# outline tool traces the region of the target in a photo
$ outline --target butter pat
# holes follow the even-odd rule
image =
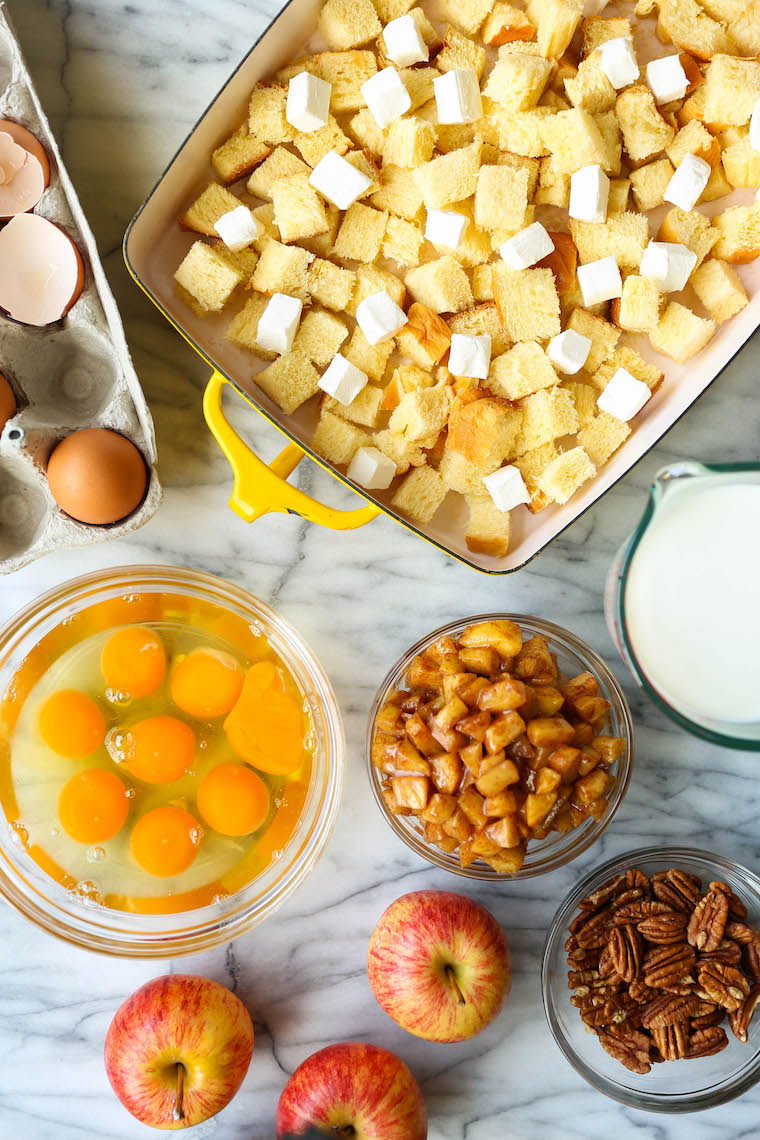
[[[262,349],[280,354],[288,353],[292,347],[301,317],[303,305],[301,300],[282,293],[273,293],[258,323],[256,342]]]
[[[388,67],[380,70],[361,86],[361,92],[379,127],[384,128],[411,108],[411,98],[398,73],[394,68]]]
[[[389,487],[397,472],[396,464],[379,450],[371,446],[359,448],[353,457],[347,471],[347,477],[366,489],[385,489]]]
[[[487,335],[455,334],[451,336],[448,370],[453,376],[474,378],[486,380],[489,371],[491,355],[491,336]]]
[[[432,243],[454,249],[458,248],[468,224],[468,220],[464,215],[450,210],[428,209],[424,237]]]
[[[610,182],[609,178],[599,165],[591,165],[582,168],[571,175],[570,195],[568,212],[570,217],[584,222],[605,222],[607,215]]]
[[[633,377],[626,369],[620,368],[614,374],[597,400],[597,406],[603,411],[622,421],[629,421],[642,409],[651,396],[651,392],[647,385]]]
[[[339,353],[333,359],[319,381],[319,388],[327,393],[344,405],[349,405],[368,383],[368,376]]]
[[[333,150],[329,152],[319,161],[309,177],[309,183],[329,201],[341,209],[345,210],[367,191],[372,184],[369,178]]]
[[[689,81],[678,55],[673,55],[651,61],[646,67],[646,82],[657,104],[664,104],[683,98],[689,85]]]
[[[474,122],[484,116],[480,89],[477,73],[472,69],[454,69],[433,80],[433,84],[439,124],[467,123]]]
[[[307,72],[301,72],[290,80],[287,93],[286,112],[286,121],[302,133],[311,133],[327,125],[328,121],[332,85],[322,79]]]
[[[519,232],[500,246],[500,255],[510,268],[517,270],[526,269],[549,255],[554,249],[554,243],[543,225],[539,222],[535,222]]]
[[[530,501],[530,497],[520,471],[516,467],[508,465],[485,477],[483,481],[497,508],[505,512]]]
[[[697,255],[682,244],[650,241],[645,250],[640,263],[639,272],[640,276],[649,278],[655,281],[662,292],[678,292],[684,288],[697,262]]]
[[[261,236],[264,231],[262,223],[255,217],[247,206],[242,205],[222,215],[213,226],[227,248],[234,252],[240,252]]]
[[[685,211],[690,211],[696,204],[707,184],[711,173],[711,168],[708,162],[690,153],[684,157],[672,176],[664,193],[664,200],[672,203]]]
[[[419,62],[426,62],[429,58],[429,50],[413,17],[409,14],[405,14],[389,22],[383,30],[383,37],[385,45],[385,55],[400,67],[407,67]]]
[[[627,36],[608,40],[599,47],[599,65],[613,86],[618,90],[634,82],[639,76],[640,72],[631,37]]]
[[[606,257],[577,267],[577,276],[586,307],[622,296],[622,280],[619,269],[613,256]]]
[[[393,300],[387,292],[381,291],[364,299],[357,308],[356,320],[368,343],[373,346],[390,340],[407,324],[407,315]]]
[[[556,369],[566,374],[574,375],[584,366],[588,358],[592,344],[591,339],[571,329],[567,329],[563,332],[554,336],[549,342],[546,351],[547,356]]]

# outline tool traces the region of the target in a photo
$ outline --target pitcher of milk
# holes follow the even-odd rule
[[[649,501],[637,529],[621,549],[609,573],[605,593],[605,612],[610,633],[634,678],[660,708],[685,729],[712,742],[736,749],[760,751],[760,464],[707,465],[681,461],[660,471],[651,489]]]

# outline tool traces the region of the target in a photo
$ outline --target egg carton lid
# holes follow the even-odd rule
[[[84,291],[63,321],[42,329],[22,325],[0,314],[0,372],[10,381],[20,406],[0,437],[0,574],[11,573],[56,548],[80,547],[127,535],[148,521],[160,505],[161,489],[155,468],[157,456],[154,424],[129,353],[121,317],[98,254],[96,242],[33,84],[5,5],[0,1],[0,118],[19,122],[39,138],[51,162],[51,182],[34,212],[55,223],[72,238],[86,261]],[[149,470],[148,492],[139,508],[123,521],[109,526],[89,526],[64,515],[51,496],[45,472],[48,457],[58,442],[74,430],[107,426],[131,439],[140,450]]]

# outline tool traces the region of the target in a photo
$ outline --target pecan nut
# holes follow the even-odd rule
[[[697,877],[681,870],[675,868],[665,872],[658,872],[652,876],[651,885],[656,898],[667,903],[674,909],[690,914],[700,898],[702,891],[701,880]]]
[[[728,901],[729,915],[731,920],[742,923],[746,922],[747,916],[747,909],[745,905],[730,887],[724,882],[717,881],[709,883],[709,891],[720,891],[727,897]]]
[[[650,1040],[644,1033],[634,1032],[623,1034],[616,1032],[603,1031],[598,1034],[600,1043],[607,1053],[624,1065],[627,1069],[640,1075],[645,1075],[651,1071],[650,1056]]]
[[[587,896],[578,904],[582,911],[597,910],[605,906],[615,896],[629,889],[637,889],[642,891],[649,890],[649,880],[642,872],[634,868],[626,872],[616,875]]]
[[[690,1021],[692,1031],[707,1028],[721,1023],[726,1015],[724,1009],[715,1003],[706,1001],[699,1001],[691,1016]]]
[[[708,953],[716,950],[723,939],[728,916],[728,897],[720,890],[711,890],[698,902],[688,922],[687,931],[688,942],[698,950]]]
[[[653,899],[642,899],[622,905],[616,905],[614,911],[614,920],[615,924],[637,923],[655,915],[672,913],[672,908],[667,904]]]
[[[623,926],[614,926],[610,934],[608,945],[608,949],[611,962],[618,977],[627,983],[633,982],[639,975],[641,967],[642,946],[641,937],[633,924],[628,924]]]
[[[683,941],[687,922],[687,915],[679,911],[667,910],[666,913],[656,914],[646,918],[638,924],[637,928],[641,936],[650,942],[657,944],[668,944]]]
[[[726,1033],[719,1025],[697,1030],[691,1034],[689,1040],[688,1057],[693,1058],[710,1056],[719,1052],[727,1046],[728,1040]]]
[[[758,939],[747,944],[744,949],[744,962],[746,969],[748,975],[754,984],[760,984],[760,937]]]
[[[644,980],[647,985],[657,989],[675,985],[683,982],[694,965],[696,957],[693,948],[684,942],[662,946],[655,946],[645,954],[643,964]]]
[[[698,1000],[690,996],[679,996],[667,994],[662,994],[650,1002],[643,1010],[641,1016],[641,1023],[644,1028],[655,1030],[673,1025],[689,1019],[698,1004]]]
[[[699,959],[700,964],[706,961],[719,961],[727,965],[739,965],[742,959],[742,949],[739,944],[724,938],[716,949],[711,952],[700,952]]]
[[[689,1037],[684,1023],[680,1022],[657,1028],[651,1028],[652,1037],[657,1048],[664,1060],[677,1060],[686,1056],[689,1048]]]
[[[750,1022],[760,1001],[760,986],[754,986],[737,1010],[730,1012],[728,1016],[730,1027],[735,1037],[742,1043],[748,1043],[748,1030]]]
[[[699,966],[698,982],[707,1000],[712,1001],[721,1006],[729,1013],[738,1009],[750,992],[750,983],[743,973],[735,967],[718,962],[707,962]]]
[[[608,907],[593,914],[576,930],[572,932],[575,936],[578,946],[583,949],[601,948],[608,942],[609,930],[612,924],[612,912]]]

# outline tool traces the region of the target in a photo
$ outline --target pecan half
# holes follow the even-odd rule
[[[749,1024],[760,1001],[760,986],[754,986],[737,1010],[730,1012],[728,1016],[730,1027],[736,1038],[743,1043],[747,1043]]]
[[[652,916],[673,913],[672,908],[667,904],[656,900],[643,899],[620,906],[615,906],[613,920],[618,925],[630,922],[637,923]]]
[[[692,1058],[711,1056],[719,1052],[727,1046],[729,1040],[724,1030],[718,1026],[700,1029],[690,1035],[687,1057]]]
[[[698,902],[688,922],[687,931],[688,942],[697,949],[709,953],[717,949],[723,938],[728,917],[728,897],[720,890],[711,890]]]
[[[688,1020],[699,1002],[692,997],[664,994],[654,998],[641,1012],[641,1023],[644,1028],[651,1029],[658,1029]]]
[[[682,941],[687,924],[687,915],[678,911],[669,910],[664,913],[653,915],[640,922],[637,928],[641,936],[651,943],[660,944],[668,944]]]
[[[675,868],[665,872],[658,872],[652,876],[651,885],[656,898],[667,903],[672,907],[689,914],[700,899],[702,888],[701,880],[697,877],[681,870]]]
[[[752,979],[753,984],[760,983],[760,937],[756,940],[751,942],[744,947],[744,962],[748,976]]]
[[[612,924],[612,911],[608,907],[591,915],[574,933],[578,946],[584,949],[601,948],[608,942],[609,930]]]
[[[656,1046],[662,1056],[666,1060],[677,1060],[686,1056],[689,1048],[689,1039],[684,1022],[677,1023],[657,1028],[652,1028],[651,1033]]]
[[[747,909],[745,905],[730,887],[724,882],[717,881],[709,883],[709,891],[721,891],[728,898],[729,915],[732,920],[743,923],[747,920]]]
[[[606,905],[616,895],[630,889],[649,890],[649,880],[642,872],[634,868],[626,872],[616,875],[580,901],[579,906],[583,911],[597,910]]]
[[[756,927],[740,922],[731,921],[727,923],[725,931],[725,937],[734,941],[742,945],[746,945],[756,940],[760,941],[760,933]]]
[[[641,1005],[645,1005],[652,1000],[658,995],[658,991],[646,985],[641,979],[632,982],[629,987],[629,993],[632,998]]]
[[[638,977],[641,967],[642,945],[641,938],[635,927],[631,923],[623,926],[614,926],[611,932],[608,943],[608,948],[611,962],[617,975],[626,983],[630,983]]]
[[[650,1041],[643,1033],[634,1032],[623,1035],[617,1032],[602,1031],[598,1035],[600,1043],[607,1053],[617,1060],[631,1071],[641,1075],[649,1073],[651,1069],[649,1057]]]
[[[697,1005],[692,1014],[690,1021],[692,1031],[707,1028],[721,1023],[726,1015],[725,1010],[713,1002],[703,1001],[698,1001]]]
[[[646,953],[643,963],[644,980],[647,985],[656,988],[662,988],[680,983],[687,977],[695,962],[695,952],[686,942],[654,947]]]
[[[708,962],[699,966],[698,977],[699,986],[709,1000],[721,1006],[729,1012],[737,1010],[750,992],[750,983],[742,972],[735,967],[725,965],[719,962]]]
[[[703,952],[699,954],[699,960],[700,964],[705,961],[719,961],[729,965],[738,965],[742,959],[742,949],[739,944],[728,939],[723,939],[720,944],[714,951],[707,953]]]

